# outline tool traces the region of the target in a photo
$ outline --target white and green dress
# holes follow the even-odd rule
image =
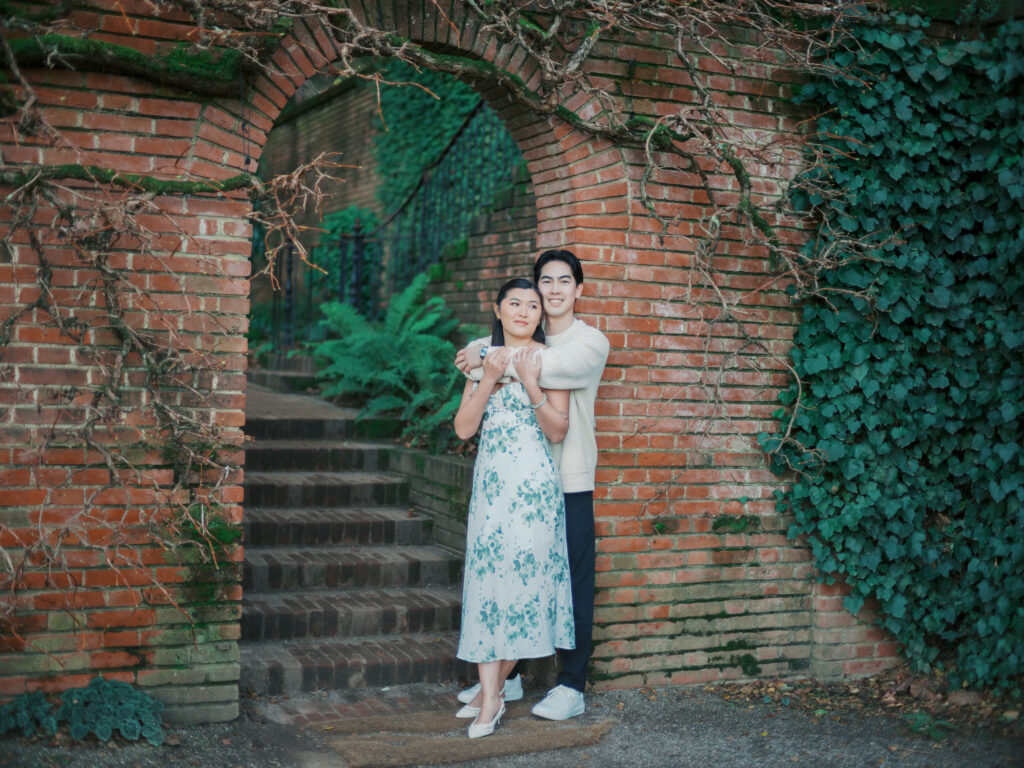
[[[550,656],[556,648],[570,649],[576,647],[565,531],[564,497],[549,446],[522,383],[514,381],[491,394],[483,416],[467,523],[467,542],[463,590],[461,629],[457,658],[474,663]]]

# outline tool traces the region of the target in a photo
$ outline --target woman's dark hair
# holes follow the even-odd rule
[[[541,293],[536,285],[527,278],[513,278],[505,283],[498,292],[495,304],[499,306],[511,289],[529,289],[536,293],[543,308]],[[492,321],[492,327],[491,346],[503,346],[505,342],[503,329],[498,316],[493,316]],[[542,310],[542,318],[534,332],[533,339],[542,343],[546,340],[542,326],[543,318],[543,309]]]

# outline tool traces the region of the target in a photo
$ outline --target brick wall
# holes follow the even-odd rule
[[[777,515],[771,496],[780,486],[754,441],[757,432],[772,429],[776,394],[787,380],[782,366],[747,346],[735,326],[706,323],[716,312],[714,301],[680,302],[693,252],[693,224],[707,204],[694,180],[683,174],[656,174],[649,186],[659,212],[682,219],[664,234],[638,199],[643,153],[586,136],[554,118],[538,118],[489,93],[527,159],[536,212],[534,252],[552,247],[571,248],[585,261],[587,280],[580,311],[610,337],[612,351],[597,407],[601,460],[597,480],[598,582],[594,678],[604,686],[694,682],[752,675],[851,674],[884,664],[896,650],[876,632],[843,617],[830,590],[813,585],[809,549],[785,537],[788,520]],[[0,697],[39,687],[52,691],[79,684],[96,672],[148,686],[178,719],[223,719],[237,712],[237,647],[241,552],[231,553],[232,567],[200,574],[172,564],[158,547],[135,545],[143,562],[140,574],[158,574],[197,619],[194,636],[180,613],[143,582],[119,581],[87,534],[62,550],[79,589],[66,591],[67,580],[29,569],[22,578],[19,637],[8,636],[0,660]],[[26,68],[47,118],[76,141],[80,151],[49,147],[43,138],[0,136],[6,164],[87,163],[170,178],[185,174],[222,180],[244,169],[243,124],[257,154],[292,93],[337,54],[324,33],[299,21],[274,58],[282,73],[256,81],[244,111],[240,100],[194,98],[132,77]],[[199,381],[195,408],[226,429],[226,439],[240,445],[243,415],[249,233],[244,195],[155,198],[147,221],[165,254],[164,263],[138,258],[129,243],[114,249],[135,285],[157,304],[148,317],[132,313],[129,321],[172,331],[180,349],[208,352],[215,371]],[[51,536],[104,484],[103,469],[84,449],[35,451],[54,430],[87,418],[88,407],[73,399],[55,405],[55,389],[96,385],[104,367],[37,309],[13,322],[11,341],[0,350],[3,478],[0,494],[0,543],[15,555],[40,535]],[[686,76],[675,64],[672,40],[639,36],[601,42],[589,67],[630,99],[636,114],[665,114],[692,98]],[[740,304],[746,329],[774,353],[787,351],[797,317],[780,285],[772,284],[766,258],[726,223],[726,242],[717,259],[723,293]],[[745,66],[734,76],[705,55],[699,62],[739,123],[765,140],[795,131],[795,120],[778,100],[789,95],[788,73],[765,65]],[[536,85],[537,74],[512,44],[500,46],[468,22],[464,6],[453,0],[445,9],[454,26],[434,20],[432,4],[398,2],[397,33],[470,52]],[[143,0],[119,0],[110,11],[75,11],[74,22],[108,40],[151,52],[158,40],[185,36],[173,12],[158,20]],[[101,532],[102,519],[157,510],[172,482],[158,449],[137,458],[151,470],[148,488],[94,498],[101,508],[90,528]],[[8,318],[33,300],[39,265],[24,239],[0,259],[0,317]],[[73,254],[53,252],[55,297],[71,315],[89,321],[96,286]],[[241,472],[233,473],[221,498],[228,521],[241,520]],[[721,404],[710,403],[702,383],[730,355]],[[129,418],[146,419],[144,408],[110,426],[114,443],[136,441]],[[791,168],[754,178],[757,194],[772,196]],[[90,332],[92,344],[114,341],[98,327]],[[782,236],[796,242],[801,234],[775,220]],[[566,106],[587,112],[594,106],[571,100]],[[167,281],[166,264],[181,278]]]

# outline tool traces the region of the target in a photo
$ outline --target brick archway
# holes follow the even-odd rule
[[[693,179],[656,173],[649,185],[657,207],[683,220],[666,233],[639,200],[643,149],[621,149],[581,133],[556,117],[540,118],[515,105],[497,84],[482,93],[510,129],[527,160],[538,204],[537,247],[570,247],[586,262],[587,285],[580,311],[608,335],[613,349],[598,403],[598,607],[593,679],[600,685],[687,683],[756,674],[833,676],[871,671],[890,660],[895,650],[882,633],[843,613],[840,588],[813,586],[808,548],[787,539],[771,495],[780,486],[756,444],[756,433],[770,430],[784,371],[759,364],[730,370],[721,409],[710,416],[701,373],[727,355],[750,356],[736,330],[724,326],[705,336],[713,305],[686,306],[678,301],[693,251],[693,227],[708,203]],[[273,58],[279,72],[256,80],[240,98],[204,99],[125,76],[86,71],[26,69],[47,117],[77,140],[78,150],[0,136],[6,163],[25,166],[93,163],[119,172],[221,179],[252,169],[277,115],[295,89],[338,54],[324,31],[298,20]],[[95,551],[81,550],[73,560],[85,588],[72,604],[57,597],[45,574],[28,574],[23,636],[42,641],[43,653],[9,641],[0,656],[0,697],[33,688],[57,690],[81,684],[97,671],[149,687],[186,719],[225,719],[237,711],[238,604],[241,578],[227,584],[198,641],[181,628],[181,616],[139,585],[120,584]],[[245,403],[245,339],[250,245],[249,202],[242,193],[153,197],[161,215],[146,218],[166,255],[156,260],[126,250],[118,256],[139,287],[178,330],[185,348],[209,351],[219,366],[202,385],[207,398],[198,406],[240,446]],[[92,384],[94,368],[44,316],[22,316],[0,358],[14,373],[0,388],[10,407],[2,449],[8,459],[0,501],[9,546],[74,513],[91,489],[84,456],[26,451],[67,413],[47,399],[44,387]],[[588,74],[611,82],[636,113],[655,116],[686,104],[692,95],[668,41],[653,35],[602,41]],[[425,45],[454,48],[515,74],[529,86],[534,76],[523,53],[483,35],[459,0],[444,19],[427,3],[397,0],[378,21]],[[740,297],[751,327],[773,350],[787,351],[796,315],[786,296],[772,282],[764,255],[746,245],[742,232],[730,231],[719,258],[724,290]],[[789,75],[763,67],[726,75],[710,57],[702,62],[741,127],[771,135],[795,131],[795,121],[773,100],[786,94]],[[124,1],[115,12],[84,14],[78,21],[102,29],[104,39],[148,53],[161,41],[184,39],[189,27],[180,13],[151,19],[145,4]],[[11,317],[27,299],[38,262],[23,242],[0,264],[2,308]],[[68,293],[97,292],[70,254],[53,271]],[[241,522],[241,474],[236,472],[223,496],[228,519]],[[777,195],[782,178],[756,178],[761,194]],[[111,511],[147,500],[110,493]],[[584,99],[562,105],[581,114],[597,108]],[[374,12],[378,3],[351,3],[358,13]],[[187,585],[189,576],[168,568],[166,576]],[[17,387],[37,387],[24,403]]]
[[[620,200],[629,185],[623,152],[608,141],[591,137],[553,117],[538,116],[516,102],[498,82],[475,84],[490,108],[500,117],[523,153],[534,190],[538,220],[537,249],[565,247],[574,249],[587,263],[607,260],[609,248],[626,244],[623,233],[628,229],[627,213]],[[477,29],[467,8],[457,6],[443,23],[413,3],[396,10],[393,17],[377,8],[370,14],[358,3],[348,4],[369,23],[395,24],[398,35],[426,47],[441,48],[484,61],[531,87],[540,79],[535,70],[526,65],[526,55],[514,45],[501,46]],[[324,30],[299,21],[281,44],[273,60],[279,73],[256,79],[247,98],[253,106],[252,162],[258,160],[259,153],[281,110],[302,83],[331,64],[339,55]],[[566,105],[584,112],[594,107],[586,102]],[[601,213],[606,219],[596,228],[591,218]],[[595,280],[600,280],[600,270],[596,270]],[[601,311],[594,304],[590,311]]]

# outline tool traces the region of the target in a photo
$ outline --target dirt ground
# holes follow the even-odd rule
[[[679,766],[758,768],[765,766],[913,766],[923,768],[1024,768],[1024,734],[1017,701],[990,696],[944,690],[942,680],[917,678],[895,669],[883,675],[850,683],[826,685],[805,681],[762,681],[699,687],[666,687],[587,694],[588,711],[569,724],[603,733],[597,743],[539,752],[542,742],[531,736],[548,727],[529,715],[528,707],[543,696],[545,689],[530,679],[518,716],[498,728],[523,735],[520,754],[489,757],[478,755],[463,764],[485,768]],[[310,694],[285,700],[245,699],[241,717],[230,723],[167,728],[167,742],[159,748],[121,740],[73,742],[64,730],[54,738],[0,737],[0,768],[156,768],[199,766],[206,768],[325,768],[413,765],[369,750],[356,756],[339,748],[338,733],[359,723],[355,719],[336,721],[338,703],[370,702],[382,716],[366,719],[375,733],[355,734],[361,738],[388,740],[415,749],[421,767],[455,763],[468,740],[462,735],[463,721],[453,721],[440,732],[411,735],[402,726],[414,713],[432,717],[449,706],[454,713],[457,684],[400,686],[356,694],[341,692]]]

